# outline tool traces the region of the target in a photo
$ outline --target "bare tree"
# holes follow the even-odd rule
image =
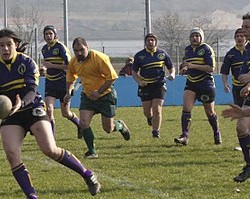
[[[216,49],[217,61],[219,57],[219,53],[218,49],[219,45],[219,40],[223,39],[231,33],[227,30],[228,26],[222,24],[223,19],[217,20],[216,23],[212,23],[213,19],[209,19],[205,17],[201,17],[201,15],[197,16],[192,16],[187,19],[186,17],[180,16],[178,12],[167,11],[163,16],[156,19],[153,23],[153,30],[158,36],[160,40],[160,46],[165,49],[176,62],[177,66],[183,56],[184,52],[184,48],[189,44],[189,33],[191,29],[195,27],[199,27],[203,29],[205,34],[205,42],[209,44],[212,48]]]
[[[39,10],[35,5],[31,5],[27,7],[26,6],[24,10],[19,4],[14,4],[11,9],[10,13],[11,17],[12,27],[25,42],[29,42],[30,44],[34,43],[35,39],[35,33],[34,31],[36,27],[37,29],[38,34],[42,33],[42,29],[44,22],[44,18]],[[28,51],[29,55],[31,50],[29,47]]]

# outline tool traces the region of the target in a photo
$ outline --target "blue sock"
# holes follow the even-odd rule
[[[61,164],[80,174],[81,176],[85,178],[90,176],[91,175],[91,171],[90,170],[86,170],[84,173],[84,167],[80,161],[71,153],[68,151],[64,149],[62,149],[62,154],[60,159],[56,161],[58,161]]]
[[[180,136],[188,138],[189,131],[191,124],[192,119],[191,118],[191,113],[189,112],[184,112],[183,110],[181,120],[182,131],[182,135]]]
[[[216,114],[215,113],[212,117],[208,118],[208,120],[210,124],[212,127],[214,134],[214,135],[218,135],[219,134],[219,130],[218,125],[219,127],[218,123],[218,119]]]
[[[247,135],[247,136],[240,138],[238,138],[239,140],[240,145],[242,149],[242,154],[243,152],[244,159],[247,165],[250,166],[250,159],[249,154],[250,156],[249,152],[250,146],[250,134]]]
[[[36,196],[37,195],[30,178],[29,173],[24,164],[22,162],[20,165],[12,169],[12,173],[22,190],[28,198],[32,195]]]
[[[70,119],[69,120],[74,123],[77,127],[78,128],[80,128],[80,124],[78,123],[80,123],[79,119],[76,115],[76,114],[72,112],[72,118]]]

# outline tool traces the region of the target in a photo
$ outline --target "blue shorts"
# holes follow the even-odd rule
[[[243,87],[237,87],[233,86],[232,91],[234,103],[235,104],[241,107],[242,107],[244,100],[244,98],[240,96],[240,92]]]
[[[210,87],[204,88],[196,86],[190,84],[186,84],[184,91],[185,90],[190,90],[194,92],[195,92],[196,96],[196,99],[201,102],[204,103],[211,103],[215,101],[215,89],[214,87]]]
[[[52,97],[53,97],[60,100],[61,103],[65,102],[64,101],[64,97],[66,94],[66,89],[64,90],[57,90],[49,89],[45,89],[45,97],[49,96]],[[75,95],[74,94],[74,90],[72,90],[71,96]]]
[[[1,126],[8,125],[17,125],[22,127],[26,132],[30,131],[30,127],[37,122],[43,120],[50,121],[50,120],[44,108],[45,107],[37,107],[35,108],[31,108],[18,112],[17,112],[3,120],[2,121]]]
[[[141,99],[141,101],[150,101],[154,99],[160,99],[164,100],[166,93],[166,88],[165,84],[161,83],[163,84],[150,84],[144,87],[138,87],[138,95]]]

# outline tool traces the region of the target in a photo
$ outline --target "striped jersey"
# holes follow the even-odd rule
[[[240,69],[243,63],[246,58],[246,54],[247,54],[246,50],[241,50],[236,46],[235,46],[232,48],[227,52],[222,65],[220,72],[222,74],[229,75],[229,74],[231,70],[232,78],[232,82],[233,86],[238,87],[238,86],[241,87],[245,85],[246,84],[242,83],[238,80]]]
[[[48,61],[54,64],[68,64],[71,58],[70,52],[68,48],[66,46],[56,39],[51,45],[47,44],[43,46],[42,50],[43,58],[44,56],[44,61]],[[50,88],[54,90],[65,90],[66,88],[66,71],[61,69],[49,68],[47,70],[46,79],[46,83],[45,81],[46,88]]]
[[[156,48],[152,51],[150,51],[146,48],[142,50],[135,54],[134,58],[133,69],[136,73],[139,71],[139,76],[141,79],[149,84],[152,83],[164,83],[166,82],[165,71],[165,66],[169,70],[173,68],[173,64],[169,56],[166,51],[162,50],[163,49]]]
[[[15,53],[11,61],[11,63],[7,64],[6,64],[4,60],[0,57],[0,72],[1,76],[0,81],[0,94],[2,94],[8,96],[11,100],[13,105],[14,104],[16,103],[16,95],[19,94],[21,98],[22,98],[24,94],[23,92],[24,88],[28,85],[34,85],[38,86],[39,80],[39,72],[37,64],[28,56],[22,53]],[[31,101],[33,101],[30,105],[33,107],[43,106],[45,102],[43,102],[40,94],[36,92],[35,98]],[[24,107],[25,109],[28,107]]]
[[[185,48],[185,54],[183,60],[190,63],[200,65],[208,65],[214,68],[215,66],[215,55],[213,50],[208,44],[204,43],[198,47],[194,48],[190,45]],[[187,72],[187,83],[190,84],[196,84],[198,83],[200,87],[205,86],[211,87],[215,87],[214,83],[214,79],[212,75],[212,73],[209,73],[202,71],[194,69],[188,69]]]
[[[250,44],[249,41],[245,47],[246,51],[246,56],[242,66],[241,67],[240,72],[239,70],[239,74],[245,74],[249,72],[250,70]]]

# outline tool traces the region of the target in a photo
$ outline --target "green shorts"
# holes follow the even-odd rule
[[[115,90],[116,89],[112,89],[112,92],[109,93],[96,100],[91,100],[90,97],[89,99],[85,93],[82,93],[81,96],[81,101],[79,110],[89,110],[93,111],[97,114],[100,113],[104,116],[108,118],[111,118],[115,116],[115,110],[117,106],[117,94]]]

